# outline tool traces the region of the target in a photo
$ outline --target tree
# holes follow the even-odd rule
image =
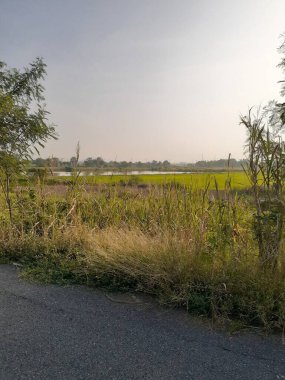
[[[278,66],[279,67],[280,67],[284,75],[285,75],[285,34],[282,35],[283,41],[280,47],[279,48],[279,52],[283,55],[281,61]],[[283,126],[285,125],[285,103],[277,103],[277,110],[278,108],[280,118]],[[284,79],[280,81],[281,85],[281,95],[284,96],[285,96],[285,79]]]
[[[269,121],[263,116],[257,115],[253,117],[251,109],[247,116],[241,116],[241,124],[245,126],[248,133],[248,137],[246,145],[247,161],[243,167],[251,185],[255,209],[254,218],[254,232],[258,244],[260,261],[263,266],[269,267],[276,269],[278,264],[283,236],[285,213],[284,190],[285,184],[285,148],[280,136],[276,136]]]
[[[45,108],[43,92],[44,88],[41,83],[46,75],[46,66],[41,58],[37,58],[29,66],[22,71],[15,68],[8,68],[4,62],[0,62],[0,174],[1,186],[4,192],[9,212],[11,223],[12,221],[12,209],[10,195],[10,187],[11,177],[22,170],[25,163],[39,147],[43,147],[49,138],[56,138],[54,126],[48,124],[47,119],[48,113]]]
[[[264,109],[265,116],[268,117],[270,125],[274,128],[275,132],[279,133],[278,132],[284,129],[285,125],[285,102],[280,102],[272,99]],[[278,48],[279,53],[282,54],[281,62],[277,65],[282,71],[285,76],[285,34],[282,34],[281,37],[283,40],[282,44]],[[280,92],[281,96],[285,96],[285,79],[278,81],[281,85],[281,90]]]
[[[269,266],[275,270],[278,266],[278,261],[280,254],[282,241],[284,234],[285,206],[285,145],[278,133],[284,129],[285,125],[285,103],[275,101],[271,101],[264,110],[263,115],[258,114],[252,117],[251,109],[247,116],[241,116],[241,124],[245,126],[248,133],[248,137],[246,145],[247,151],[247,160],[244,169],[252,186],[252,190],[255,207],[254,222],[254,230],[256,239],[258,243],[259,255],[262,265]],[[285,75],[285,34],[282,36],[283,42],[279,48],[279,51],[283,56],[279,65]],[[281,80],[281,95],[285,97],[285,80]]]

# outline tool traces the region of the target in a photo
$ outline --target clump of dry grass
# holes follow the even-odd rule
[[[130,290],[147,292],[156,296],[164,304],[186,308],[190,312],[212,317],[226,319],[237,319],[243,322],[268,327],[282,327],[285,313],[285,287],[284,277],[280,274],[273,276],[269,273],[262,272],[257,264],[258,259],[245,256],[241,258],[231,256],[226,257],[217,251],[199,251],[192,240],[181,240],[170,234],[163,233],[152,236],[137,229],[117,229],[93,230],[85,226],[68,227],[51,238],[47,236],[36,237],[25,235],[16,241],[11,236],[1,248],[2,255],[23,263],[27,265],[24,276],[44,282],[75,283],[104,287],[114,290]]]
[[[168,234],[159,234],[154,236],[150,236],[137,229],[127,230],[115,230],[111,228],[106,230],[98,232],[94,237],[94,248],[86,254],[85,261],[89,269],[89,273],[95,273],[100,276],[105,274],[125,277],[139,282],[141,287],[152,292],[163,284],[170,286],[176,286],[180,283],[186,282],[186,278],[189,277],[193,255],[191,244],[180,240]]]

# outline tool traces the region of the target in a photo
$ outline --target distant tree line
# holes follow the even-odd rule
[[[83,161],[78,162],[76,157],[71,157],[68,161],[60,159],[56,157],[52,157],[46,159],[38,158],[31,161],[31,167],[49,167],[54,170],[71,171],[76,167],[80,168],[81,170],[110,171],[114,170],[119,171],[137,170],[140,171],[146,170],[153,171],[171,171],[173,170],[178,171],[207,169],[218,170],[223,170],[228,167],[231,169],[241,169],[244,162],[244,160],[229,159],[222,159],[206,161],[207,160],[199,161],[195,163],[170,163],[168,160],[160,161],[155,160],[146,162],[138,161],[134,162],[130,161],[106,161],[100,157],[95,158],[89,157]]]
[[[222,159],[206,161],[205,160],[201,161],[197,161],[194,165],[197,167],[206,168],[204,167],[211,168],[225,168],[229,166],[231,168],[241,168],[245,161],[246,160],[238,160],[231,158],[230,160],[226,159]]]

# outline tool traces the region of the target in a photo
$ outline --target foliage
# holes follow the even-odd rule
[[[285,103],[278,103],[274,101],[267,106],[263,115],[252,116],[252,110],[250,110],[247,116],[241,116],[241,124],[246,127],[248,134],[248,138],[246,146],[247,150],[247,162],[244,168],[252,187],[255,205],[254,226],[255,235],[258,242],[259,250],[259,255],[262,266],[266,265],[276,270],[278,263],[284,231],[285,205],[284,191],[285,179],[285,145],[278,133],[283,129],[285,121]],[[285,35],[282,35],[284,40],[279,49],[282,54],[285,54]],[[283,56],[280,65],[285,74],[285,59]],[[281,81],[282,86],[281,95],[285,95],[285,80]]]
[[[285,35],[284,33],[281,37],[283,38],[283,41],[279,48],[279,52],[283,55],[280,64],[278,65],[282,70],[283,74],[285,74]],[[277,103],[276,105],[277,113],[279,116],[281,121],[281,125],[284,126],[285,124],[285,103]],[[284,79],[280,81],[281,85],[281,95],[284,96],[285,96],[285,79]]]
[[[244,168],[251,184],[254,198],[256,212],[254,216],[254,228],[259,247],[259,254],[262,265],[268,265],[276,268],[281,247],[281,243],[283,236],[283,223],[285,215],[285,202],[284,195],[285,173],[285,152],[284,145],[280,138],[273,133],[270,123],[266,123],[265,117],[252,117],[251,110],[247,117],[241,117],[241,122],[246,128],[248,132],[247,149],[248,161]]]
[[[43,104],[44,98],[43,94],[44,88],[40,82],[46,74],[45,65],[42,59],[38,58],[27,67],[22,72],[17,69],[8,69],[4,62],[0,62],[0,156],[1,184],[6,197],[7,203],[10,213],[10,217],[12,220],[12,213],[10,197],[10,185],[13,174],[20,172],[26,160],[30,158],[34,150],[38,151],[38,146],[43,147],[45,142],[50,138],[56,138],[54,127],[47,124],[47,112]]]
[[[54,127],[47,124],[47,112],[44,107],[43,101],[44,101],[43,93],[44,89],[40,82],[44,77],[46,73],[45,68],[46,66],[40,58],[31,63],[29,68],[25,68],[23,73],[16,69],[7,69],[6,64],[0,61],[0,133],[1,137],[0,148],[2,155],[11,155],[20,159],[29,159],[35,148],[36,150],[38,145],[42,147],[49,137],[55,138],[55,132]]]

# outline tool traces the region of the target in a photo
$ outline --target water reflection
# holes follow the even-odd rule
[[[105,176],[120,175],[124,176],[135,175],[152,175],[159,174],[163,175],[168,174],[190,174],[193,172],[165,171],[129,171],[125,172],[109,171],[103,172],[101,173],[89,171],[82,171],[81,173],[80,171],[80,176],[88,176],[101,175]],[[71,176],[72,174],[71,172],[63,171],[52,172],[54,176]]]

